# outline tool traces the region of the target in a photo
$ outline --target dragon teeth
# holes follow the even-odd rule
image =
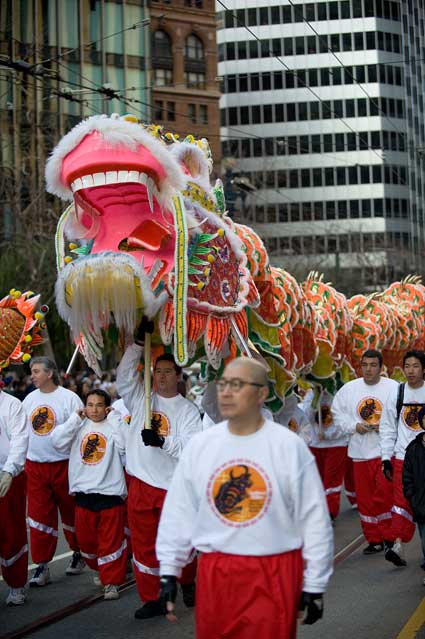
[[[106,184],[113,184],[118,182],[118,172],[116,171],[107,171],[106,174]]]
[[[151,212],[153,212],[153,199],[154,181],[150,178],[148,178],[146,185],[147,192],[149,204]]]
[[[157,258],[154,263],[153,263],[149,272],[149,276],[152,282],[153,282],[163,265],[163,261],[161,259]]]
[[[106,172],[98,172],[93,174],[89,174],[75,179],[71,184],[71,190],[74,193],[82,189],[98,186],[121,183],[131,183],[138,182],[146,187],[150,209],[153,213],[153,196],[158,197],[159,194],[154,181],[150,176],[145,173],[136,171],[108,171]]]
[[[93,174],[93,179],[95,187],[96,186],[105,185],[106,181],[106,178],[105,173],[101,172],[99,173],[97,173]]]

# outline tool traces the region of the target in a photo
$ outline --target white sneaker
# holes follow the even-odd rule
[[[8,596],[5,603],[9,606],[19,606],[25,604],[25,588],[10,588]]]
[[[100,579],[98,575],[96,575],[93,577],[93,581],[94,585],[99,586],[103,585],[102,584]]]
[[[114,600],[119,599],[119,595],[118,588],[116,585],[111,584],[107,584],[104,588],[104,599],[107,600]]]
[[[35,570],[29,582],[30,587],[39,587],[47,585],[51,582],[49,569],[47,564],[39,564]]]
[[[82,573],[86,565],[86,564],[82,557],[80,552],[76,551],[73,554],[65,572],[66,575],[78,575]]]

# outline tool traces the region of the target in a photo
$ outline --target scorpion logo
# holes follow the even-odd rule
[[[330,406],[326,405],[322,405],[320,409],[321,411],[322,426],[329,426],[331,425],[333,420]],[[317,412],[316,415],[315,419],[316,423],[319,423],[318,414]]]
[[[33,417],[32,424],[34,431],[38,431],[42,430],[44,426],[48,423],[49,415],[47,407],[39,407],[37,414]]]
[[[377,408],[376,401],[373,399],[366,399],[360,410],[360,415],[363,420],[368,421],[374,414]]]
[[[422,406],[410,406],[406,408],[404,414],[404,420],[407,426],[412,429],[417,429],[418,425],[418,413],[421,407]]]
[[[161,417],[158,413],[153,413],[152,416],[151,423],[151,427],[154,432],[158,434],[159,430],[161,427]]]
[[[217,509],[221,514],[226,515],[233,513],[237,513],[242,510],[241,506],[237,506],[247,497],[247,489],[252,486],[251,475],[248,466],[242,465],[238,467],[243,469],[242,473],[236,477],[234,474],[234,470],[232,468],[229,473],[229,480],[222,484],[217,494],[214,499],[215,505]]]
[[[88,438],[84,448],[82,456],[83,460],[87,460],[92,459],[97,450],[97,448],[100,442],[99,435],[94,433],[88,435]]]

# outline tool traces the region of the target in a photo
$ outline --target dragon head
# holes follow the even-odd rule
[[[47,187],[50,192],[71,202],[58,224],[56,239],[58,277],[56,291],[57,306],[63,319],[68,322],[90,365],[100,358],[103,345],[102,331],[113,323],[128,336],[132,334],[142,313],[153,319],[161,308],[158,329],[162,343],[187,344],[176,355],[180,364],[188,359],[188,350],[194,353],[199,339],[206,331],[211,337],[206,346],[216,364],[230,330],[229,315],[240,313],[248,302],[256,302],[256,288],[251,284],[242,243],[234,231],[232,223],[224,214],[224,199],[221,187],[211,188],[209,179],[212,163],[208,142],[188,136],[181,142],[172,134],[155,125],[142,125],[132,116],[116,116],[92,116],[79,124],[64,137],[54,150],[46,166]],[[218,321],[224,330],[216,331]]]

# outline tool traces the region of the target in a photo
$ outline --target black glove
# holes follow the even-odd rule
[[[154,430],[150,429],[143,429],[141,432],[142,438],[145,446],[151,446],[163,448],[162,447],[165,441],[164,437],[158,435]]]
[[[393,468],[392,464],[390,460],[383,460],[382,463],[382,470],[385,477],[388,481],[392,481],[393,477]]]
[[[144,343],[145,338],[145,334],[148,333],[152,334],[154,330],[154,321],[150,320],[145,316],[143,316],[140,324],[138,328],[136,333],[135,338],[136,343]]]
[[[175,576],[165,575],[160,577],[160,601],[166,604],[168,601],[174,603],[176,599],[177,593],[177,579]]]
[[[321,594],[304,592],[303,590],[298,608],[300,612],[307,610],[303,620],[303,624],[310,625],[314,624],[318,620],[322,618],[323,614],[323,595]]]

